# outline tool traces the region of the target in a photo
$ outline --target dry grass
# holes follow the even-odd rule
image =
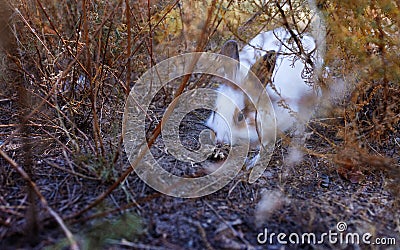
[[[302,162],[293,167],[285,166],[288,143],[284,138],[277,143],[270,166],[258,181],[251,185],[247,183],[248,171],[242,171],[228,186],[210,196],[194,199],[178,199],[165,196],[149,188],[132,172],[122,147],[121,122],[126,98],[136,81],[145,71],[165,58],[191,51],[218,51],[225,39],[234,38],[244,44],[260,30],[282,25],[282,17],[272,1],[261,8],[258,1],[145,1],[0,0],[0,5],[9,7],[0,10],[0,31],[0,120],[0,249],[49,247],[57,249],[66,246],[73,248],[193,249],[260,249],[264,247],[257,244],[257,236],[266,226],[270,232],[309,232],[322,233],[335,228],[337,222],[346,221],[351,232],[369,232],[377,237],[398,237],[400,228],[399,205],[400,123],[399,6],[394,1],[342,3],[328,2],[319,5],[325,15],[328,28],[326,63],[331,71],[319,82],[329,102],[323,103],[317,116],[310,123],[309,131],[313,132],[303,149],[307,153]],[[162,166],[175,174],[194,177],[204,173],[166,154],[160,136],[160,118],[173,96],[188,89],[209,85],[209,78],[202,76],[188,76],[181,81],[180,89],[165,89],[155,101],[148,126],[152,151]],[[207,112],[203,110],[190,113],[182,123],[181,140],[184,145],[196,148]],[[300,1],[293,1],[292,11],[285,12],[291,25],[307,15],[298,11]],[[342,246],[326,244],[314,246],[305,244],[294,248],[357,248],[357,246]],[[292,27],[308,27],[304,20]],[[268,247],[277,248],[283,246],[275,241]],[[377,246],[362,246],[378,250]]]

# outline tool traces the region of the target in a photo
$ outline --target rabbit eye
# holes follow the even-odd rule
[[[238,122],[239,122],[243,121],[244,117],[244,115],[242,111],[240,113],[239,111],[238,118]]]

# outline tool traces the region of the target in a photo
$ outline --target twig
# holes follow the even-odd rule
[[[39,198],[42,204],[57,222],[59,224],[71,245],[71,249],[74,250],[79,250],[79,247],[77,243],[74,238],[73,234],[71,232],[66,226],[62,218],[49,206],[47,201],[41,193],[37,186],[31,179],[27,173],[11,158],[3,151],[0,148],[0,156],[1,156],[15,169],[28,184]]]
[[[109,243],[116,245],[127,247],[130,247],[134,249],[154,250],[162,250],[166,249],[165,247],[161,247],[150,245],[145,244],[141,243],[136,243],[125,240],[118,241],[114,240],[109,240]]]
[[[184,218],[182,219],[189,223],[197,227],[197,231],[198,230],[203,241],[205,245],[207,250],[214,250],[214,248],[210,243],[207,238],[207,236],[206,232],[202,226],[200,222],[196,221],[191,220],[193,219],[188,218]]]
[[[207,201],[204,201],[204,202],[215,214],[228,228],[232,231],[233,235],[239,239],[248,246],[250,246],[250,243],[239,233],[233,228],[231,224],[226,221]]]
[[[283,21],[283,24],[294,40],[299,50],[299,54],[302,55],[306,56],[306,62],[310,64],[312,68],[314,67],[314,63],[312,61],[310,57],[310,54],[306,53],[302,44],[302,43],[298,37],[290,26],[285,13],[283,9],[280,5],[278,1],[276,3],[276,7],[277,7],[279,12],[282,17]]]
[[[53,60],[55,58],[53,54],[50,51],[46,45],[42,40],[38,34],[37,34],[36,30],[32,27],[19,10],[18,8],[15,8],[15,12],[19,15],[25,24],[26,25],[27,25],[30,30],[40,42],[45,49],[47,51],[48,55],[52,56]]]
[[[135,160],[130,166],[113,184],[110,188],[99,196],[96,200],[80,211],[65,218],[68,220],[81,215],[99,204],[121,184],[136,167],[140,163],[142,159],[147,153],[149,149],[154,143],[161,132],[161,128],[163,123],[161,121],[153,131],[152,135],[149,139],[148,142],[144,141],[140,147],[144,149],[139,151],[140,153]],[[207,28],[210,23],[212,18],[211,17],[216,3],[214,0],[213,3],[209,10],[207,19],[204,25],[202,34],[201,34],[198,45],[196,49],[197,52],[204,50],[206,38],[208,37]],[[176,93],[174,97],[175,98],[179,97],[183,92],[190,78],[190,75],[185,75],[182,80],[182,82]],[[168,120],[169,117],[177,104],[177,102],[173,102],[170,107],[166,112],[162,120]],[[194,59],[189,66],[189,69],[193,70],[198,60],[198,56],[194,58]]]
[[[89,221],[97,218],[101,218],[111,214],[120,213],[133,207],[139,207],[140,204],[145,204],[152,200],[161,196],[161,194],[159,193],[154,193],[152,194],[147,196],[139,199],[135,202],[130,203],[126,205],[110,210],[91,215],[87,217],[84,217],[71,221],[71,223],[80,223]]]
[[[129,0],[125,0],[126,9],[125,11],[127,22],[126,20],[127,26],[127,41],[126,56],[127,64],[126,66],[127,70],[126,74],[125,91],[126,96],[128,96],[130,92],[131,71],[131,65],[132,65],[130,56],[131,52],[132,45],[131,36],[132,38],[131,23],[131,13],[130,9]]]
[[[53,167],[61,170],[64,171],[73,175],[79,176],[79,177],[91,180],[97,180],[97,181],[101,179],[97,178],[96,178],[84,175],[74,171],[70,170],[67,169],[62,167],[55,163],[51,162],[47,160],[44,160],[46,163]]]
[[[72,52],[70,49],[70,47],[66,44],[65,40],[66,41],[60,34],[58,30],[54,24],[52,19],[49,16],[46,10],[43,6],[40,0],[36,0],[40,8],[46,17],[47,21],[48,20],[51,27],[57,35],[63,44],[64,45],[63,49],[64,47],[70,55],[75,59],[76,57]],[[80,66],[82,70],[84,70],[87,75],[88,73],[86,70],[86,69],[78,59],[77,62],[79,66]]]

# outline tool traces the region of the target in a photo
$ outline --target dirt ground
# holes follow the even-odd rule
[[[307,154],[300,163],[290,166],[284,163],[287,156],[287,146],[283,140],[278,140],[270,163],[261,177],[253,184],[248,183],[249,170],[243,169],[227,186],[216,192],[205,197],[188,199],[169,197],[154,190],[148,186],[133,173],[97,207],[82,216],[65,220],[78,241],[90,249],[102,248],[107,249],[399,249],[399,213],[395,206],[396,198],[388,186],[390,177],[386,171],[363,171],[359,180],[355,183],[341,176],[338,171],[338,166],[327,159]],[[59,249],[65,247],[65,240],[62,232],[55,222],[43,208],[39,208],[41,230],[39,242],[28,244],[29,235],[24,235],[24,217],[25,205],[21,205],[26,198],[23,180],[1,159],[1,175],[1,249]],[[66,218],[83,208],[110,187],[112,183],[75,175],[62,170],[68,165],[59,155],[59,149],[48,149],[46,156],[35,159],[36,183],[52,207]],[[285,245],[275,236],[260,245],[256,238],[267,229],[268,235],[281,233],[292,234],[314,233],[318,237],[324,233],[337,232],[338,223],[344,223],[348,226],[344,233],[371,234],[372,238],[395,239],[398,244],[385,246],[361,244],[340,244],[326,239],[322,242],[293,244]],[[205,165],[214,163],[210,160],[201,164],[192,165],[180,162],[164,152],[164,146],[160,137],[152,148],[153,155],[165,169],[178,176],[195,177],[202,173]],[[205,129],[204,122],[208,115],[208,111],[198,110],[191,113],[183,120],[180,128],[182,144],[195,150],[199,145],[198,135],[201,130]],[[331,153],[332,148],[314,132],[307,141],[305,148],[322,155]],[[317,126],[317,118],[309,124],[317,131],[335,141],[334,132]],[[123,233],[108,233],[106,227],[119,224],[114,223],[122,223]],[[124,169],[113,168],[110,174],[117,178]],[[131,230],[126,229],[126,224],[135,225]],[[400,158],[397,147],[394,157]],[[128,163],[124,155],[125,168]]]

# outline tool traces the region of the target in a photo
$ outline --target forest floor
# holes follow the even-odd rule
[[[399,249],[400,218],[395,195],[390,189],[391,177],[387,170],[348,170],[351,177],[344,178],[339,166],[330,160],[306,154],[302,161],[292,166],[286,165],[287,147],[283,140],[278,140],[271,161],[262,176],[253,184],[248,183],[249,170],[243,168],[235,178],[219,191],[201,198],[175,198],[159,193],[144,183],[134,172],[99,205],[83,216],[66,219],[66,223],[79,242],[89,249],[279,249]],[[70,166],[81,167],[76,159],[72,164],[65,161],[60,148],[46,148],[41,156],[35,155],[34,180],[51,207],[65,219],[87,206],[111,186],[112,182],[76,175]],[[25,225],[26,201],[25,183],[12,169],[1,159],[2,168],[0,174],[1,214],[0,249],[43,249],[59,249],[67,244],[62,231],[42,206],[38,208],[40,229],[39,240],[30,244],[24,229]],[[178,176],[195,177],[200,173],[204,173],[204,166],[215,163],[211,160],[193,166],[177,160],[165,152],[161,137],[152,146],[152,153],[163,168]],[[208,113],[203,111],[194,111],[183,120],[180,128],[182,144],[194,148],[198,147],[198,133],[205,128],[204,123]],[[313,133],[306,142],[305,148],[320,155],[328,155],[332,149],[321,137],[321,133],[335,141],[335,135],[329,129],[318,127],[316,119],[310,124],[320,135]],[[359,234],[360,244],[340,242],[341,234],[344,238],[347,233]],[[296,240],[295,235],[300,236],[300,243],[287,245],[277,239],[278,233],[286,233],[284,241]],[[117,178],[129,165],[124,155],[125,168],[112,169],[110,174]],[[23,153],[19,151],[17,144],[9,144],[8,152],[18,156]],[[307,242],[307,238],[301,243],[302,234],[314,233],[316,242]],[[376,239],[388,242],[394,239],[397,244],[382,246],[374,244]],[[361,243],[364,234],[371,234],[371,244]],[[327,236],[320,242],[322,235],[330,233],[336,234],[331,240]],[[392,158],[399,159],[399,148]],[[341,233],[336,227],[347,226]],[[258,237],[267,241],[258,242]],[[400,137],[394,134],[393,140]]]

